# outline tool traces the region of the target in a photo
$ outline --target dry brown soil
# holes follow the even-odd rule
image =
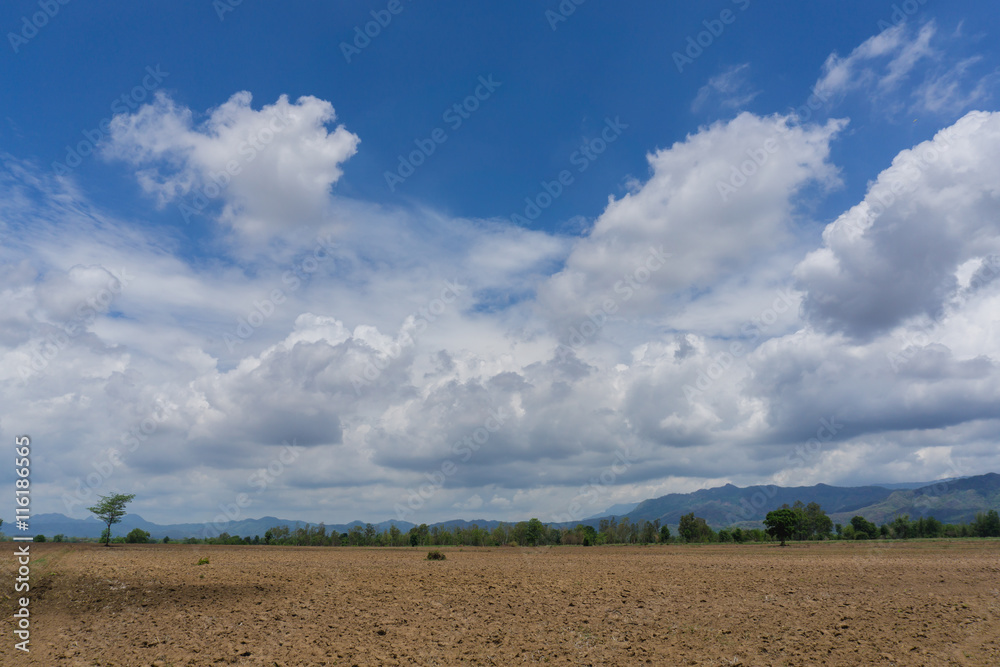
[[[161,545],[98,545],[32,544],[31,653],[26,655],[13,649],[14,545],[0,545],[12,554],[0,560],[2,621],[1,665],[91,665],[508,665],[542,663],[585,665],[1000,665],[1000,540],[796,544],[784,549],[771,545],[512,548],[445,548],[446,561],[426,561],[427,548],[374,549]]]

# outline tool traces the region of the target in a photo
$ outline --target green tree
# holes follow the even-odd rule
[[[642,527],[640,533],[640,543],[645,544],[650,544],[656,541],[657,528],[655,524],[647,520],[642,523]]]
[[[56,534],[53,538],[53,542],[64,542],[65,540],[65,535],[60,533],[61,534]]]
[[[125,506],[134,499],[135,494],[112,494],[108,496],[100,496],[100,502],[96,505],[87,509],[94,514],[106,524],[105,532],[103,536],[106,546],[110,546],[111,525],[121,522],[122,518],[126,515]]]
[[[932,516],[923,519],[923,525],[920,534],[921,537],[927,537],[934,538],[939,537],[942,535],[944,527],[941,521]]]
[[[910,536],[911,530],[911,523],[909,519],[909,515],[897,515],[891,524],[892,536],[897,539],[905,539]]]
[[[796,540],[804,540],[811,536],[811,530],[806,512],[805,505],[802,501],[798,500],[791,506],[785,504],[779,509],[790,509],[795,513],[796,519],[795,525],[789,537]]]
[[[660,527],[659,535],[659,539],[661,543],[665,543],[669,541],[671,536],[670,530],[668,526],[664,525]]]
[[[857,515],[851,519],[851,525],[854,527],[855,539],[876,539],[879,534],[879,529],[874,523],[867,521],[864,517]]]
[[[130,531],[126,537],[126,542],[131,543],[144,544],[148,542],[150,537],[150,533],[137,527]]]
[[[33,536],[33,542],[39,543],[43,543],[47,541],[45,535],[41,534],[40,534]]]
[[[799,522],[799,516],[797,512],[790,508],[782,508],[768,513],[763,522],[767,529],[768,534],[780,540],[781,546],[786,546],[786,540],[791,537]]]
[[[678,528],[679,535],[684,538],[686,542],[710,542],[714,537],[714,533],[703,517],[695,517],[693,513],[681,516]]]
[[[328,543],[327,533],[324,522],[321,522],[313,528],[309,535],[309,543],[313,546],[322,546]]]
[[[429,542],[429,529],[426,523],[412,527],[409,532],[409,539],[411,546],[426,546]]]
[[[510,525],[504,522],[500,522],[493,530],[491,533],[491,538],[497,545],[505,546],[509,543],[511,528],[510,530]]]
[[[829,516],[824,512],[819,504],[815,502],[810,502],[805,508],[805,514],[811,535],[821,539],[830,537],[834,528],[833,523]]]
[[[546,532],[544,524],[537,518],[533,518],[528,521],[524,537],[525,541],[528,546],[537,546],[543,543]]]
[[[1000,537],[1000,514],[995,510],[990,510],[986,513],[977,513],[975,519],[970,528],[973,535],[980,537]]]

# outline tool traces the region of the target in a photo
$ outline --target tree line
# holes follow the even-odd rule
[[[492,529],[482,528],[475,524],[450,528],[420,524],[405,532],[394,526],[382,531],[372,524],[352,526],[348,532],[328,531],[323,523],[292,528],[283,524],[267,530],[264,536],[247,537],[231,536],[226,533],[204,540],[187,538],[186,543],[235,544],[265,544],[295,546],[370,546],[374,547],[431,546],[491,546],[602,545],[710,543],[764,543],[782,540],[782,534],[772,529],[731,527],[716,531],[702,518],[690,513],[680,517],[676,536],[658,521],[633,522],[627,517],[601,519],[597,527],[580,524],[573,528],[546,525],[536,518],[516,523],[501,523]],[[786,510],[790,519],[784,539],[796,541],[929,538],[948,537],[1000,537],[1000,517],[995,510],[979,513],[971,523],[945,524],[932,517],[911,520],[907,514],[879,526],[857,515],[847,525],[835,524],[818,504],[796,502],[793,506],[785,505],[769,515]]]
[[[536,518],[514,523],[502,522],[492,529],[482,528],[475,524],[450,528],[421,524],[404,532],[394,525],[381,531],[372,523],[352,526],[348,532],[328,531],[323,523],[292,527],[281,525],[268,529],[263,536],[235,536],[224,532],[215,537],[182,539],[182,543],[312,546],[483,546],[610,545],[688,543],[736,543],[785,541],[984,537],[1000,537],[1000,516],[996,510],[978,513],[972,523],[946,524],[930,516],[911,520],[908,515],[900,515],[879,526],[858,515],[845,525],[835,524],[817,503],[797,502],[768,512],[762,528],[729,527],[716,531],[702,518],[689,513],[680,517],[676,536],[659,521],[633,521],[628,517],[601,519],[597,527],[581,524],[573,528],[546,525]],[[135,527],[127,536],[110,537],[110,527],[121,520],[125,504],[134,497],[119,494],[102,499],[102,503],[92,509],[107,525],[99,541],[106,543],[140,543],[155,542],[147,532]],[[96,541],[69,537],[59,534],[52,541]],[[35,541],[46,542],[45,535],[37,535]],[[169,543],[172,539],[165,537],[162,542]]]

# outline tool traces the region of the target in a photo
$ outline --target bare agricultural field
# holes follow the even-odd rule
[[[770,545],[512,548],[443,548],[446,561],[426,561],[428,548],[373,549],[227,546],[32,544],[31,654],[13,649],[13,585],[4,585],[2,665],[494,665],[542,663],[585,665],[1000,665],[1000,541],[967,541],[796,544],[784,549]],[[15,558],[1,559],[4,581],[14,582]]]

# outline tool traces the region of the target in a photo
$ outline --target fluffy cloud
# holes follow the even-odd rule
[[[110,138],[103,153],[108,157],[126,161],[139,168],[137,175],[143,189],[156,196],[160,205],[176,201],[185,219],[206,210],[214,212],[213,201],[223,203],[220,219],[248,235],[257,236],[299,224],[316,223],[328,209],[331,187],[342,176],[341,164],[355,153],[360,139],[341,125],[330,133],[325,126],[337,118],[331,103],[307,95],[290,104],[286,95],[256,111],[251,108],[251,95],[246,91],[234,94],[227,102],[210,111],[204,121],[196,124],[192,111],[177,106],[165,93],[157,93],[154,104],[145,105],[133,115],[119,115],[112,120]]]
[[[791,116],[761,117],[744,112],[731,121],[714,123],[673,146],[648,156],[652,176],[638,190],[608,204],[589,235],[577,241],[563,269],[541,288],[540,301],[569,338],[571,327],[596,312],[618,317],[654,312],[657,318],[674,316],[697,296],[730,277],[753,272],[774,249],[788,245],[794,218],[796,193],[810,183],[829,188],[839,184],[836,168],[828,162],[830,142],[844,126],[844,121],[831,121],[823,125],[801,125]],[[660,249],[669,259],[659,259]]]
[[[811,322],[825,330],[843,332],[853,337],[868,338],[916,318],[941,319],[948,303],[959,295],[958,268],[971,262],[980,271],[991,255],[1000,252],[1000,222],[997,218],[998,188],[993,174],[1000,166],[1000,113],[972,112],[930,140],[900,154],[871,186],[863,201],[839,217],[823,232],[824,246],[810,253],[794,271],[801,288],[807,292],[803,307]]]

